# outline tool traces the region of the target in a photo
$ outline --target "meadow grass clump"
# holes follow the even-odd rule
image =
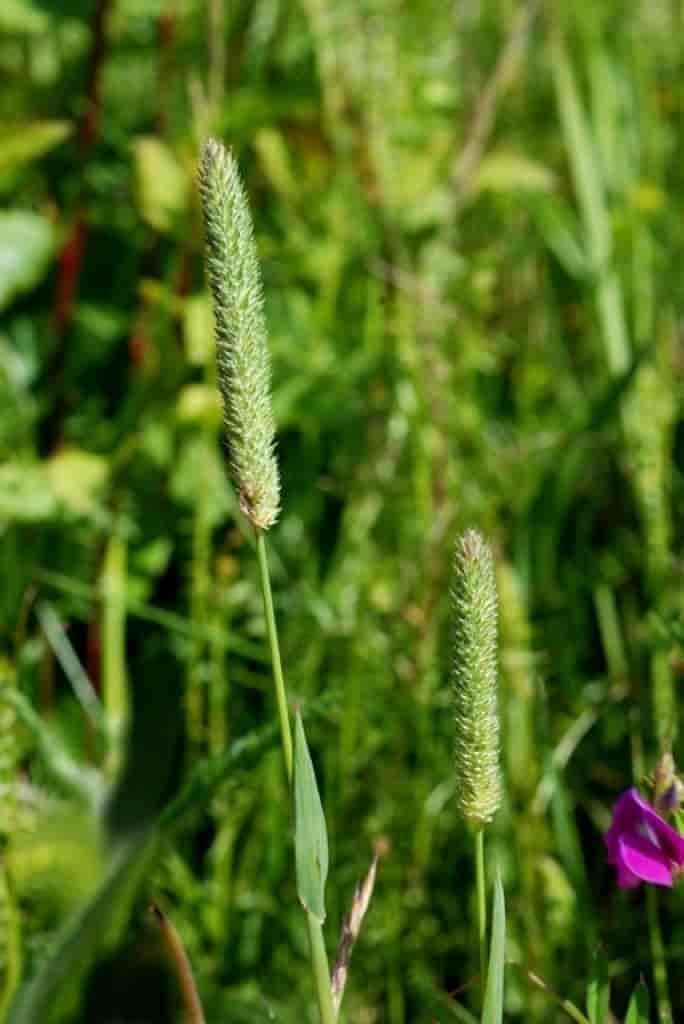
[[[304,0],[291,18],[272,0],[178,4],[124,26],[108,0],[13,5],[31,12],[0,19],[10,125],[3,125],[0,310],[0,683],[1,753],[0,1024],[56,1024],[77,1019],[163,1022],[181,1016],[180,1006],[152,1009],[151,939],[187,975],[171,928],[129,927],[127,909],[159,899],[189,952],[209,1021],[302,1023],[341,1014],[346,1021],[461,1020],[491,1024],[506,1021],[646,1024],[684,1018],[677,973],[684,853],[664,824],[684,833],[674,758],[682,731],[676,695],[684,645],[680,588],[682,521],[681,282],[681,4],[470,4],[455,23],[451,4]],[[473,522],[494,544],[498,607],[484,641],[468,633],[484,591],[467,584],[476,563],[459,565],[449,608],[454,522]],[[356,946],[353,981],[344,986],[375,869],[350,898],[376,834],[387,834],[393,851],[374,896],[372,926]],[[169,785],[153,807],[143,799],[166,768],[163,714],[179,704],[185,678],[185,750],[169,753]],[[285,758],[271,751],[278,725],[263,720],[272,667]],[[501,764],[470,721],[478,709],[501,735]],[[266,548],[279,517],[277,605],[272,599]],[[225,141],[200,146],[203,209],[194,184],[193,147],[211,127]],[[116,931],[125,942],[117,971],[136,984],[109,983]],[[309,758],[305,740],[315,718],[328,743]],[[488,700],[472,699],[490,647]],[[324,805],[335,810],[328,884]],[[121,772],[120,817],[104,812]],[[199,244],[204,212],[209,266],[205,285]],[[444,628],[451,611],[460,645],[454,654]],[[587,963],[597,948],[600,968],[586,992]],[[221,473],[221,446],[243,516]],[[185,985],[186,1013],[199,1013],[195,991]],[[56,96],[75,116],[55,122]],[[139,836],[160,835],[156,854]],[[658,1010],[643,1009],[647,984]],[[653,791],[646,773],[660,756]],[[327,785],[317,800],[318,766]]]

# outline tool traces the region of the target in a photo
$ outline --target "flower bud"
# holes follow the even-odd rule
[[[671,752],[667,751],[662,754],[656,766],[654,777],[655,806],[660,814],[676,814],[681,808],[684,795],[684,786],[676,773],[676,766]]]

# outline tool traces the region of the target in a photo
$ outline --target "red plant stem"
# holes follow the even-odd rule
[[[179,934],[171,921],[156,904],[152,904],[151,911],[158,923],[164,944],[176,970],[184,1012],[184,1024],[205,1024],[205,1018],[193,974],[191,965]]]
[[[91,22],[92,44],[87,69],[84,112],[80,120],[77,131],[78,151],[81,176],[78,205],[72,227],[58,257],[53,320],[57,341],[50,370],[51,376],[56,385],[57,402],[50,419],[49,432],[52,448],[58,447],[61,440],[61,428],[66,405],[63,385],[65,354],[65,338],[72,321],[88,232],[88,223],[85,202],[85,168],[88,156],[97,138],[102,114],[102,100],[101,91],[102,71],[106,57],[106,31],[113,0],[98,0]]]
[[[87,224],[84,210],[81,206],[77,212],[74,223],[58,258],[58,268],[54,312],[54,324],[60,345],[71,321],[87,233]]]
[[[167,127],[167,115],[166,108],[161,100],[167,95],[171,77],[174,70],[174,44],[176,35],[177,21],[175,11],[166,11],[159,16],[156,27],[159,46],[159,60],[157,69],[158,93],[160,100],[160,104],[155,117],[155,124],[158,135],[163,135]]]
[[[79,139],[81,146],[81,155],[88,151],[96,140],[102,113],[101,88],[102,71],[106,55],[106,32],[108,19],[112,6],[112,0],[99,0],[91,22],[92,45],[88,67],[86,92],[87,104],[79,129]]]

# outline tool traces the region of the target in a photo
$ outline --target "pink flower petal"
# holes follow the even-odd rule
[[[672,887],[672,876],[669,859],[660,849],[648,840],[635,833],[627,833],[619,839],[619,871],[626,869],[630,874],[646,882],[667,887]]]
[[[670,860],[679,863],[684,863],[684,838],[664,820],[650,804],[642,798],[636,789],[632,788],[626,792],[616,805],[613,822],[610,832],[617,825],[620,831],[632,831],[634,824],[650,826],[657,838],[659,844],[668,854]]]
[[[641,885],[641,879],[634,874],[626,867],[621,863],[617,863],[617,883],[619,888],[624,889],[631,889]]]

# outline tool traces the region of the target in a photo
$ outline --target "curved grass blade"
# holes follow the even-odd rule
[[[506,921],[504,893],[500,875],[497,870],[494,885],[494,892],[492,926],[489,963],[482,1018],[482,1024],[502,1024],[503,1015]]]

